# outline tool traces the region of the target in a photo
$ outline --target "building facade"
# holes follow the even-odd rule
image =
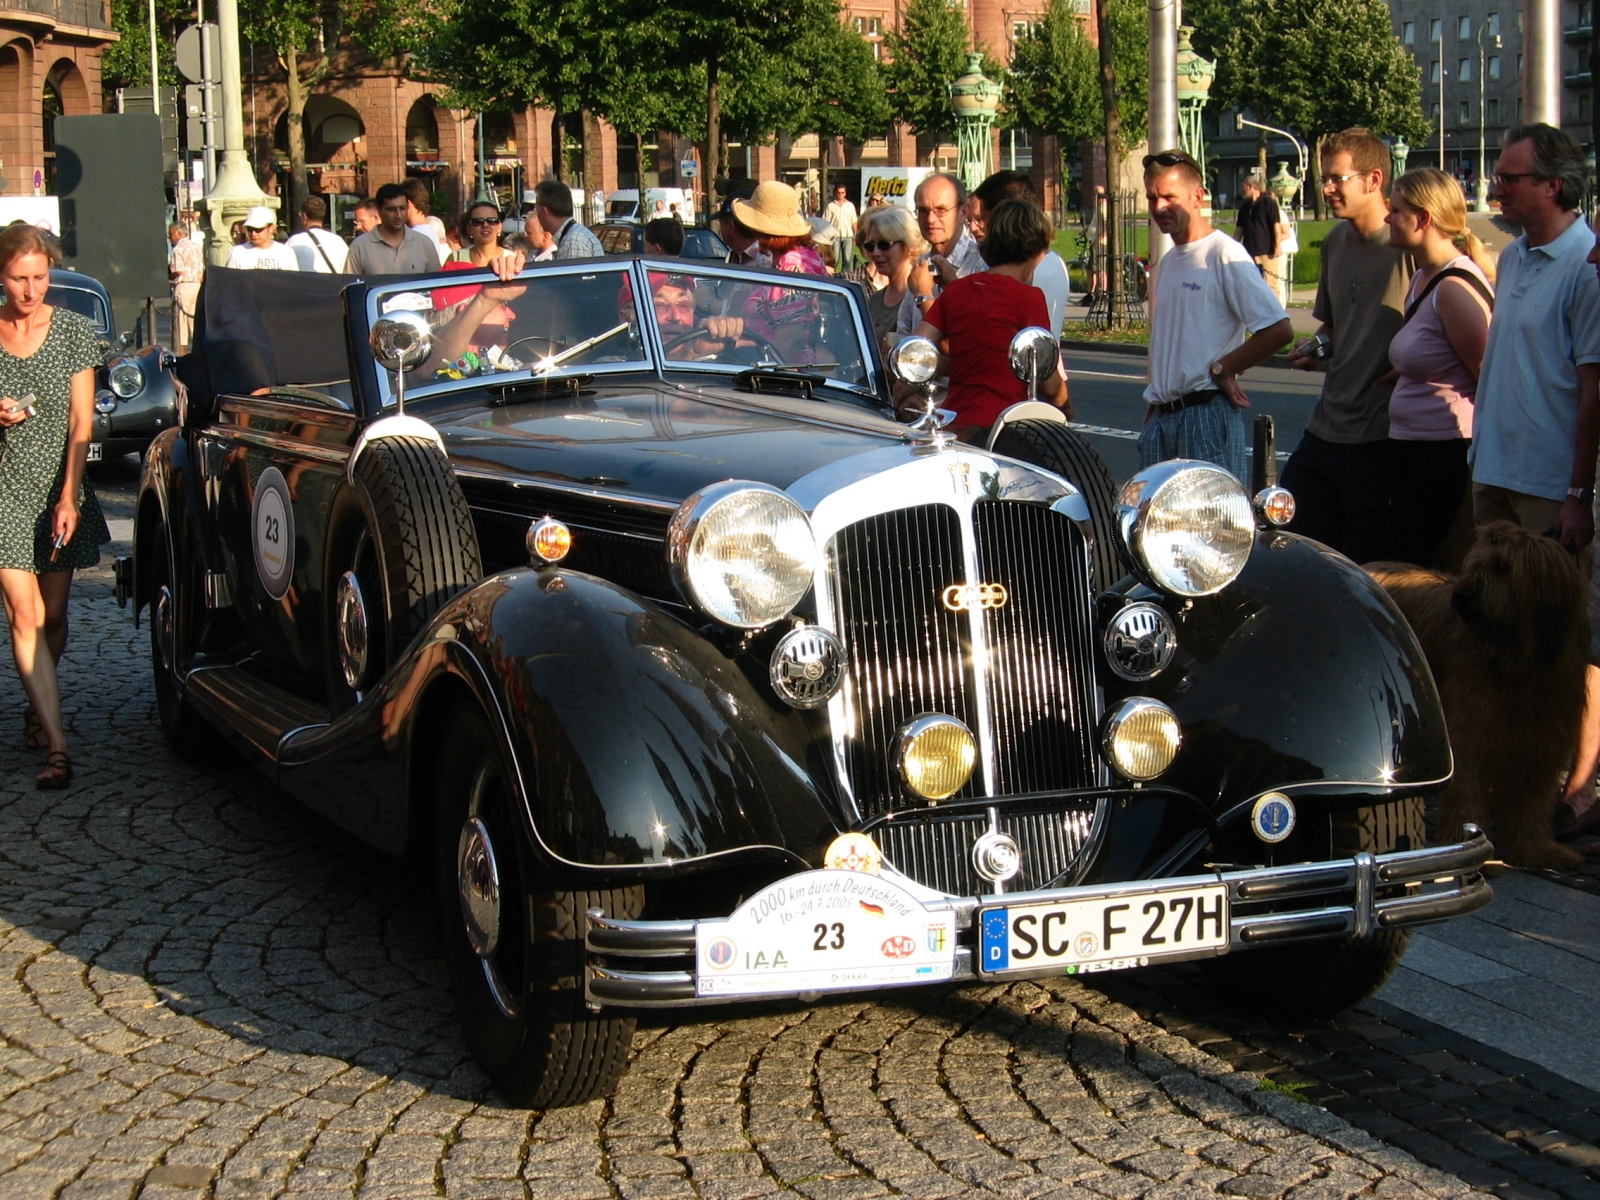
[[[0,174],[4,180],[0,195],[31,195],[51,191],[55,171],[54,117],[61,115],[85,115],[102,112],[101,61],[105,48],[118,39],[111,26],[108,0],[0,0]]]

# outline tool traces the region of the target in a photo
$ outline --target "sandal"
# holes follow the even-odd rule
[[[25,708],[24,717],[24,747],[30,749],[42,749],[47,747],[48,741],[41,719],[35,709],[30,705]]]
[[[45,769],[36,776],[36,787],[41,790],[60,790],[65,788],[71,783],[73,772],[71,763],[66,751],[50,751],[47,756]]]

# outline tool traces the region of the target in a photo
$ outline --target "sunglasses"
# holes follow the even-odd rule
[[[899,243],[883,240],[876,241],[863,241],[860,245],[863,250],[869,252],[877,251],[886,253],[895,245]]]
[[[1146,170],[1158,165],[1164,168],[1168,168],[1180,165],[1185,165],[1200,170],[1198,165],[1187,153],[1172,151],[1168,151],[1143,156],[1143,166]]]
[[[467,220],[468,227],[479,227],[497,225],[502,224],[502,218],[498,217],[472,217]]]

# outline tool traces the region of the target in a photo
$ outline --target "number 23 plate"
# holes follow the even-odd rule
[[[1142,965],[1156,959],[1227,947],[1229,939],[1229,917],[1226,885],[1205,884],[1069,900],[980,909],[978,914],[980,974],[990,976],[1056,970],[1071,974]]]

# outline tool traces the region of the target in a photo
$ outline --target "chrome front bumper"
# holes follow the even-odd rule
[[[1185,884],[1224,884],[1229,898],[1229,937],[1226,949],[1202,954],[1226,953],[1255,947],[1354,936],[1442,921],[1477,910],[1490,902],[1493,892],[1480,871],[1494,850],[1483,831],[1467,824],[1459,844],[1377,855],[1362,852],[1349,859],[1094,887],[1052,889],[925,902],[928,912],[954,912],[957,934],[954,979],[983,979],[973,962],[973,917],[983,904],[1044,904],[1102,897],[1123,898]],[[591,1007],[663,1007],[721,1004],[740,999],[769,999],[776,993],[759,996],[698,996],[695,971],[697,920],[615,920],[597,909],[588,912],[586,994]],[[1063,967],[1055,966],[1037,972],[1041,975],[1063,974]],[[809,1002],[822,992],[792,992]],[[1171,962],[1200,954],[1162,958]]]

